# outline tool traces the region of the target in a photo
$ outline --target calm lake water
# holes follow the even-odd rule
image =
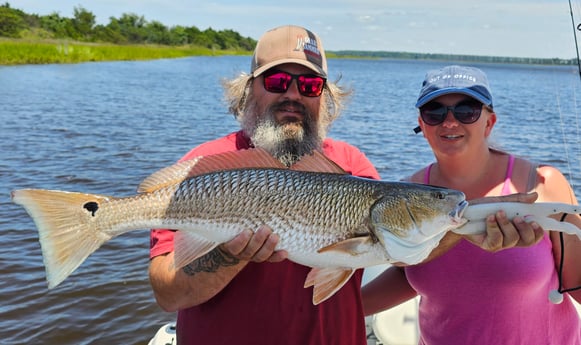
[[[109,242],[95,253],[57,288],[48,291],[36,228],[24,210],[10,201],[10,190],[24,188],[58,189],[121,196],[133,194],[141,180],[158,169],[173,163],[192,147],[239,128],[222,101],[221,79],[249,69],[249,57],[195,57],[183,59],[136,62],[117,62],[62,65],[0,67],[0,276],[0,344],[146,344],[160,326],[174,319],[174,314],[160,311],[150,290],[147,274],[149,239],[147,230],[128,233]],[[331,136],[351,142],[364,150],[385,180],[397,180],[434,160],[422,135],[413,135],[417,114],[414,105],[425,71],[448,63],[388,60],[329,60],[330,77],[353,87],[355,92],[347,110],[332,128]],[[493,139],[496,144],[519,155],[557,166],[569,177],[578,198],[581,194],[581,151],[579,121],[581,82],[575,68],[516,65],[476,65],[489,74],[498,118]]]

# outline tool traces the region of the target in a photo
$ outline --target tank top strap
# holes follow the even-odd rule
[[[511,194],[510,185],[514,166],[515,158],[513,155],[509,155],[509,160],[507,170],[503,187],[501,193],[501,195],[506,195]]]
[[[539,167],[539,163],[535,162],[530,162],[531,165],[528,178],[527,187],[526,192],[529,193],[533,192],[536,188],[537,178],[537,168]]]
[[[426,167],[424,176],[424,180],[423,183],[427,185],[429,185],[430,177],[430,173],[432,168],[434,164],[435,163],[431,163],[430,165]]]

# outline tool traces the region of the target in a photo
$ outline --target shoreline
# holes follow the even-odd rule
[[[114,61],[132,61],[190,57],[197,56],[252,55],[252,51],[242,50],[222,50],[190,45],[180,46],[133,44],[122,45],[109,43],[96,43],[82,42],[65,39],[20,39],[0,38],[0,66],[7,66],[35,64],[76,63]],[[482,56],[397,52],[353,51],[327,51],[327,58],[352,59],[391,59],[451,61],[471,63],[498,63],[573,66],[577,66],[577,59],[559,59]]]
[[[171,58],[179,58],[193,56],[251,55],[252,52],[240,50],[217,50],[203,47],[191,46],[181,46],[177,47],[157,45],[121,45],[102,43],[89,43],[66,40],[35,40],[13,39],[0,39],[0,66],[8,66],[34,64],[77,63],[111,61],[126,61],[149,60]]]

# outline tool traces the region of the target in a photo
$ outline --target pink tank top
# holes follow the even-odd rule
[[[558,289],[558,280],[552,253],[552,244],[547,234],[538,245],[526,248],[516,248],[493,253],[487,252],[464,240],[445,254],[425,264],[407,267],[405,271],[409,282],[421,297],[419,309],[420,345],[453,345],[457,344],[486,345],[522,344],[531,345],[581,345],[581,320],[567,293],[562,304],[552,304],[548,299],[549,290]],[[511,193],[510,184],[514,160],[511,155],[502,192],[503,196]],[[430,166],[426,171],[424,182],[429,183]]]
[[[511,155],[509,155],[509,161],[506,175],[505,179],[501,193],[501,195],[506,195],[511,194],[510,183],[511,185],[511,178],[514,166],[515,157]],[[429,184],[430,175],[433,164],[430,164],[427,168],[425,173],[424,176],[424,184]]]

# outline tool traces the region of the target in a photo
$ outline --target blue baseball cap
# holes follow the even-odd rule
[[[453,65],[441,69],[428,71],[423,82],[422,87],[416,105],[417,108],[442,95],[454,93],[458,93],[467,95],[477,100],[487,106],[491,108],[493,107],[492,97],[488,81],[485,73],[478,68]]]

